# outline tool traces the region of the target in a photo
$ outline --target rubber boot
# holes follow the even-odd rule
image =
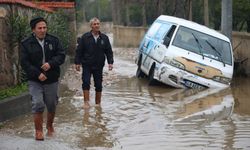
[[[89,90],[83,90],[84,103],[83,108],[86,109],[90,108],[89,101]]]
[[[35,128],[35,139],[38,140],[44,140],[43,129],[43,114],[41,113],[35,113],[33,116]]]
[[[101,98],[102,92],[96,92],[96,94],[95,101],[96,105],[100,105],[101,103]]]
[[[48,112],[47,115],[47,122],[46,126],[47,130],[47,135],[49,136],[53,136],[54,130],[53,124],[55,115],[55,112]]]

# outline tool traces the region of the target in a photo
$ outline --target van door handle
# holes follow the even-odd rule
[[[156,45],[155,44],[154,49],[159,48],[159,45]]]

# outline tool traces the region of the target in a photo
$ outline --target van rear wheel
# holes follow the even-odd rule
[[[154,79],[155,68],[156,67],[152,66],[149,73],[149,85],[156,85],[157,81]]]
[[[138,66],[136,73],[136,77],[141,78],[145,77],[145,75],[140,68],[140,66]]]
[[[136,77],[140,78],[144,78],[146,75],[142,72],[141,67],[141,57],[140,60],[139,60],[137,69],[136,73]]]

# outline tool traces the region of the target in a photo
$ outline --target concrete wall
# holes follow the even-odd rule
[[[243,74],[250,75],[250,35],[249,33],[241,32],[233,32],[232,35],[232,46],[234,50],[234,54],[236,65],[236,72],[240,74]],[[138,47],[148,28],[138,27],[134,27],[116,26],[117,25],[113,26],[113,38],[114,46],[119,47]]]
[[[117,47],[138,47],[148,28],[142,27],[130,27],[120,26],[114,25],[113,28],[113,38],[114,46]]]

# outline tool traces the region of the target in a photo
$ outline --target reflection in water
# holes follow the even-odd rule
[[[65,87],[61,86],[61,96],[55,120],[56,137],[44,141],[45,144],[58,145],[60,150],[68,147],[78,149],[92,149],[139,150],[152,149],[156,150],[175,149],[187,150],[216,149],[220,150],[243,149],[250,149],[250,108],[249,110],[250,103],[249,99],[250,95],[250,80],[242,79],[236,79],[230,88],[224,89],[208,89],[204,90],[188,89],[176,89],[164,85],[148,86],[148,79],[138,79],[134,77],[136,66],[133,62],[129,62],[127,59],[122,61],[116,60],[116,66],[123,66],[115,70],[112,77],[117,77],[111,82],[106,84],[103,93],[102,107],[94,107],[94,99],[91,100],[91,108],[87,111],[82,110],[82,104],[83,100],[80,88],[80,77],[76,77],[77,73],[70,71],[72,77],[65,83],[70,84],[71,91]],[[8,147],[10,142],[13,146],[17,140],[11,136],[13,135],[24,138],[29,142],[23,142],[26,144],[34,143],[33,135],[32,121],[30,116],[21,116],[5,123],[1,129],[0,136],[0,149]],[[21,149],[25,146],[19,143],[13,149]],[[60,147],[60,143],[65,143],[66,146]],[[114,76],[120,72],[120,76]],[[6,144],[6,140],[11,141]]]
[[[203,148],[222,149],[249,148],[250,144],[246,144],[249,137],[244,137],[242,132],[239,130],[243,127],[235,124],[234,117],[236,117],[232,114],[234,110],[234,99],[230,88],[222,89],[207,89],[202,91],[193,89],[175,89],[164,86],[160,86],[148,87],[144,79],[136,79],[132,78],[128,80],[123,80],[116,84],[120,86],[119,88],[115,85],[108,90],[110,96],[115,99],[119,99],[115,112],[116,116],[114,119],[120,118],[119,120],[123,122],[114,135],[118,140],[120,145],[118,146],[127,149],[205,149]],[[247,131],[247,135],[249,135],[250,125],[244,125]]]
[[[234,102],[232,95],[227,95],[223,97],[215,97],[210,95],[206,97],[201,99],[197,99],[190,103],[185,104],[183,108],[183,112],[181,112],[177,115],[181,118],[176,119],[174,122],[183,124],[184,123],[191,123],[195,126],[199,126],[203,125],[203,126],[213,121],[218,121],[229,118],[233,112]]]
[[[238,78],[234,78],[232,85],[232,92],[235,98],[235,113],[239,114],[240,115],[250,115],[250,108],[249,110],[250,102],[249,98],[250,96],[250,78],[242,78],[236,77]]]
[[[94,112],[90,112],[90,109],[84,110],[83,119],[83,124],[84,130],[82,134],[84,135],[84,137],[80,142],[80,146],[79,144],[80,148],[82,144],[84,146],[88,145],[90,147],[112,147],[113,145],[113,144],[110,140],[112,139],[108,139],[109,135],[108,131],[106,127],[106,122],[102,116],[102,108],[97,106],[96,105]]]
[[[169,107],[174,104],[178,105],[176,110],[172,110],[170,114],[175,114],[172,119],[174,124],[182,126],[183,125],[192,125],[193,127],[204,126],[211,122],[229,118],[233,112],[234,104],[234,99],[231,93],[230,88],[222,89],[207,89],[203,90],[193,89],[188,89],[184,90],[182,89],[174,90],[167,92],[162,92],[157,89],[153,88],[149,88],[149,92],[152,97],[153,101],[158,101],[159,108],[164,103],[171,101],[179,101],[176,103],[165,104]],[[163,111],[166,113],[167,108],[163,107]],[[161,97],[164,97],[164,101],[162,101]]]

